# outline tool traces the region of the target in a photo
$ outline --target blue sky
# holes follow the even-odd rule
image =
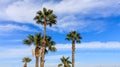
[[[82,39],[80,44],[76,44],[76,67],[116,67],[120,67],[120,39],[120,11],[120,0],[111,0],[113,1],[107,0],[0,0],[0,61],[0,66],[5,67],[22,67],[24,63],[20,62],[23,57],[27,56],[33,59],[28,65],[29,67],[33,67],[35,63],[35,59],[36,58],[32,57],[31,52],[32,48],[34,48],[33,46],[29,47],[23,44],[21,40],[25,39],[28,34],[33,34],[37,32],[43,33],[43,26],[35,24],[35,22],[33,19],[36,14],[37,11],[42,9],[44,7],[51,9],[52,9],[57,16],[57,24],[52,27],[47,27],[47,35],[51,36],[52,38],[56,43],[57,52],[53,53],[49,52],[46,56],[46,60],[45,67],[57,67],[57,64],[60,63],[60,58],[63,56],[70,56],[71,58],[71,42],[67,41],[65,41],[66,34],[73,30],[75,30],[79,33],[80,33],[83,39]]]

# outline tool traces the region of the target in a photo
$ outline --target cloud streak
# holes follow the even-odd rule
[[[86,43],[76,44],[76,49],[120,49],[120,42],[84,42]],[[64,50],[68,49],[71,49],[71,44],[58,44],[55,46],[59,49],[63,50],[66,49]]]
[[[20,25],[22,26],[18,25],[10,24],[5,24],[7,25],[0,24],[0,32],[9,32],[17,30],[26,31],[37,31],[34,29],[32,29],[25,25]]]
[[[17,58],[26,56],[30,56],[31,54],[31,47],[13,47],[15,48],[9,47],[0,47],[0,50],[3,52],[0,52],[0,59],[5,59],[8,58],[6,59],[14,58],[12,59]],[[27,48],[27,49],[26,50],[26,48]]]

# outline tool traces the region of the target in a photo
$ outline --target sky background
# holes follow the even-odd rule
[[[80,33],[83,39],[82,39],[80,44],[76,44],[76,52],[75,56],[76,60],[75,63],[76,63],[75,67],[120,67],[120,16],[120,0],[0,0],[0,61],[0,66],[3,67],[22,67],[23,63],[21,62],[23,57],[28,57],[32,58],[32,62],[28,63],[28,67],[34,67],[35,65],[35,57],[32,57],[31,50],[35,47],[31,46],[31,47],[27,46],[22,43],[22,40],[26,38],[28,34],[33,34],[37,32],[43,33],[43,26],[35,24],[35,22],[33,19],[35,16],[37,11],[43,9],[41,8],[45,7],[49,9],[52,9],[57,16],[57,24],[52,27],[47,27],[47,35],[51,36],[52,38],[56,43],[57,52],[53,53],[49,52],[45,57],[46,61],[45,63],[45,67],[57,67],[58,64],[61,63],[60,58],[63,56],[67,57],[71,57],[71,41],[67,41],[65,40],[66,34],[73,30],[75,30],[79,33]]]

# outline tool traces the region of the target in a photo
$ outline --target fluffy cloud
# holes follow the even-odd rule
[[[24,1],[26,2],[22,1],[18,1],[10,5],[5,9],[5,13],[7,16],[8,18],[9,16],[9,20],[17,21],[22,23],[23,22],[29,23],[34,21],[33,20],[33,19],[36,12],[36,7],[32,4],[28,2]]]
[[[17,1],[3,1],[1,2],[5,5],[9,5],[5,8],[3,9],[5,10],[1,10],[1,15],[3,12],[3,14],[8,16],[11,20],[19,21],[23,22],[21,21],[31,22],[31,21],[33,18],[37,10],[42,9],[40,8],[45,7],[50,8],[54,10],[56,14],[60,15],[60,14],[64,15],[62,14],[72,14],[70,15],[77,14],[93,14],[107,16],[115,14],[118,15],[119,11],[120,11],[119,8],[119,0],[110,1],[108,0],[99,0],[101,1],[97,0],[93,1],[94,0],[63,0],[59,2],[55,3],[55,1],[52,1],[52,0],[48,2],[40,2],[39,4],[35,4],[38,2],[34,2],[38,0],[33,1],[35,0],[31,1],[33,0],[19,0]]]

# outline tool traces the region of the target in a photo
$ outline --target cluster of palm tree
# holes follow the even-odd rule
[[[54,52],[57,50],[55,46],[56,43],[54,41],[53,42],[51,37],[46,35],[46,29],[47,25],[51,27],[53,27],[51,26],[57,23],[56,19],[57,17],[54,13],[53,15],[53,10],[49,9],[43,8],[42,12],[41,10],[36,13],[38,14],[34,17],[34,21],[35,20],[37,24],[40,24],[44,26],[44,32],[43,36],[41,33],[35,33],[35,35],[31,35],[29,34],[26,39],[23,40],[23,43],[29,46],[34,45],[35,47],[34,51],[33,49],[33,54],[35,54],[36,62],[35,67],[39,67],[39,63],[40,63],[40,67],[44,67],[45,57],[45,53],[46,55],[49,51]],[[63,65],[65,67],[71,67],[71,63],[72,65],[72,67],[74,67],[75,59],[75,55],[74,57],[75,53],[75,43],[80,43],[80,39],[82,39],[80,35],[80,34],[75,31],[73,31],[69,33],[65,39],[69,41],[71,40],[72,42],[72,61],[73,62],[69,61],[69,57],[65,58],[64,55],[61,59],[62,64],[59,64],[58,67],[61,67]],[[23,61],[25,62],[24,67],[28,66],[27,65],[27,61]],[[30,59],[29,63],[31,61]],[[25,57],[24,59],[26,59]]]
[[[34,51],[36,60],[36,66],[34,67],[39,67],[39,63],[38,65],[39,61],[39,58],[41,62],[42,60],[42,55],[41,57],[42,51],[42,41],[43,37],[41,33],[37,33],[34,35],[28,35],[26,40],[25,38],[23,41],[23,43],[29,46],[34,45],[35,47],[35,53]],[[46,36],[45,40],[46,42],[45,51],[45,53],[46,55],[49,51],[54,52],[56,51],[55,44],[54,40],[53,42],[50,36]],[[40,66],[42,64],[40,61]]]

